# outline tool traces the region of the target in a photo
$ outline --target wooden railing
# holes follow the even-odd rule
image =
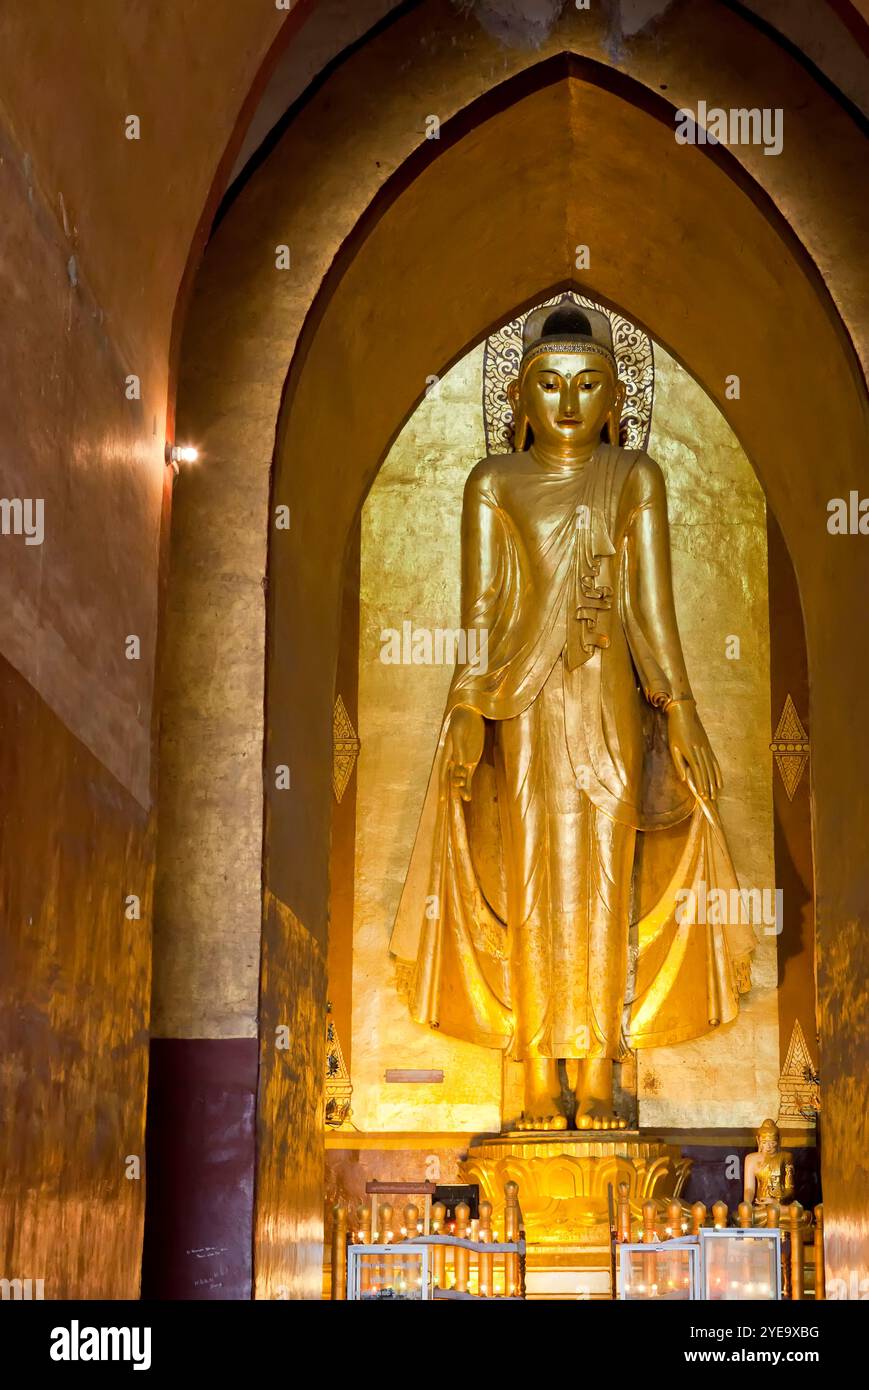
[[[641,1224],[632,1219],[628,1184],[620,1182],[613,1235],[614,1244],[641,1240],[644,1244],[698,1234],[703,1227],[723,1229],[730,1225],[742,1228],[751,1228],[762,1224],[769,1228],[779,1228],[782,1234],[782,1290],[784,1298],[796,1301],[805,1300],[807,1281],[812,1283],[812,1296],[817,1300],[825,1300],[823,1205],[816,1206],[813,1214],[796,1201],[783,1206],[773,1203],[766,1206],[763,1223],[758,1223],[756,1210],[747,1202],[740,1203],[732,1219],[725,1201],[714,1202],[710,1213],[704,1203],[698,1201],[689,1209],[675,1198],[663,1211],[657,1202],[650,1200],[643,1205]]]
[[[449,1300],[523,1299],[525,1295],[525,1241],[522,1233],[517,1184],[509,1181],[505,1186],[504,1231],[501,1241],[493,1228],[492,1202],[481,1200],[478,1219],[470,1220],[470,1207],[465,1202],[456,1205],[454,1229],[447,1229],[445,1204],[436,1202],[431,1206],[430,1234],[423,1233],[417,1204],[406,1204],[399,1224],[392,1204],[364,1205],[359,1209],[353,1230],[348,1233],[348,1210],[342,1205],[334,1207],[333,1220],[331,1297],[334,1301],[347,1299],[347,1268],[348,1246],[363,1256],[369,1250],[389,1276],[390,1248],[394,1246],[397,1255],[404,1244],[431,1249],[431,1298]],[[369,1292],[362,1275],[362,1297]],[[373,1230],[373,1206],[378,1226]]]

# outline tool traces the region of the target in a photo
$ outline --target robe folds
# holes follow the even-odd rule
[[[487,637],[468,647],[483,657],[456,668],[390,945],[391,954],[412,967],[412,1017],[458,1038],[507,1050],[515,1057],[618,1057],[624,1049],[667,1045],[694,1038],[735,1019],[756,939],[750,924],[689,920],[684,894],[738,889],[719,814],[676,777],[662,707],[686,682],[672,602],[665,489],[659,468],[647,455],[602,444],[581,469],[546,465],[531,451],[482,460],[467,479],[462,520],[462,626]],[[475,709],[485,720],[486,744],[467,803],[449,783],[445,747],[454,709]],[[647,909],[638,842],[666,831],[669,860],[655,901]]]

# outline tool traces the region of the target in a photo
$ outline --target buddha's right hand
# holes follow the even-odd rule
[[[444,750],[446,775],[449,784],[458,790],[463,800],[470,801],[472,779],[483,752],[485,729],[484,718],[475,710],[461,706],[452,711]]]

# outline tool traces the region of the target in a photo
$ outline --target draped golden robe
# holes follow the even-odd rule
[[[678,891],[738,887],[715,807],[696,799],[673,767],[661,705],[687,684],[672,604],[665,488],[659,468],[647,455],[601,444],[584,468],[546,466],[531,451],[483,460],[467,479],[462,520],[462,626],[488,635],[479,660],[457,667],[391,943],[392,955],[414,966],[411,1008],[414,1018],[459,1038],[509,1050],[514,1057],[619,1057],[621,1049],[671,1044],[701,1035],[737,1016],[740,983],[746,988],[754,934],[749,926],[679,921]],[[486,746],[466,804],[448,781],[444,746],[452,712],[461,705],[476,710],[486,720]],[[645,900],[634,873],[637,836],[681,826],[670,875],[660,900],[634,923],[636,951],[630,953],[632,905]]]

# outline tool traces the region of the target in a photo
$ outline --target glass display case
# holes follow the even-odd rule
[[[777,1301],[781,1299],[781,1230],[769,1228],[701,1229],[700,1236],[702,1298],[708,1300],[729,1301]]]
[[[402,1242],[395,1244],[349,1246],[348,1252],[347,1301],[413,1301],[432,1299],[431,1259],[432,1245]]]
[[[618,1246],[619,1268],[618,1272],[619,1298],[624,1301],[692,1301],[702,1297],[700,1290],[700,1246],[695,1237],[650,1243],[625,1243]]]

